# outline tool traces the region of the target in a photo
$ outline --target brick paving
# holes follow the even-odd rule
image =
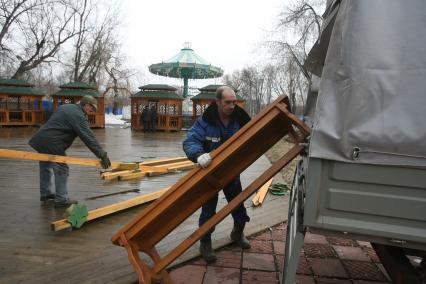
[[[252,246],[251,250],[241,250],[232,245],[216,250],[217,262],[209,265],[199,257],[171,269],[170,275],[174,283],[206,284],[223,283],[237,283],[241,284],[256,283],[280,283],[284,259],[286,224],[282,223],[274,227],[249,237]],[[308,233],[305,237],[305,243],[299,261],[296,278],[297,284],[383,284],[390,283],[376,254],[368,242],[354,240]]]

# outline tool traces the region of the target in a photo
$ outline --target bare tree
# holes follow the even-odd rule
[[[87,39],[87,35],[88,31],[87,23],[92,10],[90,4],[88,0],[83,0],[82,5],[82,9],[77,13],[78,21],[78,33],[76,37],[75,48],[74,62],[73,71],[73,81],[82,81],[82,77],[84,74],[84,72],[80,72],[80,68],[82,64],[83,48],[84,44]]]
[[[104,15],[99,15],[99,9],[89,0],[84,0],[84,8],[79,15],[79,32],[74,46],[75,54],[71,65],[73,76],[72,74],[73,81],[88,81],[97,85],[99,84],[98,79],[100,74],[103,70],[103,68],[114,55],[112,54],[120,52],[120,46],[117,40],[117,29],[120,25],[119,18],[119,10],[110,7]]]
[[[78,6],[74,5],[79,2],[68,0],[32,1],[28,0],[18,7],[26,7],[21,9],[21,13],[16,13],[17,17],[13,18],[15,22],[8,23],[9,27],[5,30],[5,34],[3,38],[3,51],[7,51],[12,62],[16,68],[12,76],[14,78],[20,78],[27,72],[35,68],[43,63],[51,63],[55,61],[55,56],[58,52],[61,46],[77,34],[75,18]],[[16,25],[16,28],[10,29],[11,25]]]
[[[287,9],[280,14],[278,20],[279,22],[277,30],[286,36],[282,42],[283,44],[282,48],[290,48],[296,45],[298,52],[302,52],[302,56],[306,58],[308,52],[307,51],[319,37],[321,30],[321,26],[323,19],[319,12],[319,11],[323,9],[326,1],[324,0],[299,0],[291,7]],[[296,43],[292,45],[290,40],[287,40],[288,36],[290,33],[296,37]],[[293,56],[300,61],[297,52],[292,52]]]
[[[10,36],[10,30],[13,25],[17,25],[22,22],[22,18],[23,16],[39,6],[43,5],[44,2],[40,0],[20,0],[16,1],[8,0],[0,0],[0,23],[1,27],[0,32],[0,49],[11,51],[8,47],[4,45],[4,39]]]
[[[105,70],[108,76],[107,87],[103,95],[108,94],[113,105],[113,109],[115,109],[119,106],[130,103],[131,90],[132,86],[131,82],[131,78],[137,74],[136,70],[132,70],[125,67],[123,63],[126,60],[118,55],[111,58],[105,66]]]
[[[292,111],[296,111],[296,105],[304,106],[304,96],[311,80],[311,73],[305,68],[304,63],[308,55],[308,51],[319,37],[321,30],[321,26],[323,19],[319,12],[325,8],[325,0],[297,0],[294,5],[288,8],[279,15],[277,28],[274,34],[274,38],[267,43],[271,50],[276,65],[282,65],[278,72],[281,82],[284,82],[285,87],[278,86],[279,89],[284,90],[289,96],[292,107]]]

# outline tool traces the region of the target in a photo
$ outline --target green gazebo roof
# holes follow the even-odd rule
[[[169,91],[173,92],[177,91],[177,88],[174,87],[166,84],[149,84],[145,85],[138,88],[142,90],[159,91]]]
[[[43,96],[45,95],[44,91],[38,88],[34,88],[34,85],[24,80],[16,79],[0,79],[0,93],[6,94],[19,95],[28,95]]]
[[[149,66],[149,71],[154,74],[171,77],[178,78],[199,79],[212,78],[219,77],[223,75],[223,71],[220,67],[213,66],[208,62],[197,54],[188,46],[184,47],[180,52],[171,58],[161,63],[153,64]]]
[[[64,84],[60,86],[60,90],[52,95],[53,96],[75,97],[79,97],[83,96],[90,95],[94,97],[99,97],[101,96],[96,88],[96,87],[93,86],[83,82],[69,82],[71,83]]]
[[[220,87],[225,85],[208,85],[202,88],[199,88],[200,92],[200,93],[195,96],[190,99],[192,100],[215,100],[216,98],[216,89]],[[237,94],[236,93],[237,100],[240,101],[244,101],[244,99],[240,96]],[[235,92],[237,92],[236,89]]]
[[[174,99],[183,100],[183,98],[176,93],[177,89],[177,88],[174,87],[169,85],[163,84],[150,84],[139,87],[140,91],[133,95],[131,96],[134,97],[150,98],[155,99]]]

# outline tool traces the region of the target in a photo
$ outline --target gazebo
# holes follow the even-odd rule
[[[97,99],[97,111],[92,113],[88,114],[88,119],[91,127],[96,128],[104,128],[105,122],[104,97],[101,96],[98,91],[95,87],[85,83],[81,82],[71,82],[60,86],[60,90],[52,95],[53,99],[53,110],[56,111],[59,106],[63,104],[76,103],[81,100],[82,96],[91,95]]]
[[[143,129],[143,126],[141,122],[141,117],[144,107],[147,106],[151,109],[155,107],[157,115],[156,129],[166,131],[179,131],[182,127],[182,104],[183,98],[176,93],[177,89],[169,85],[161,84],[148,84],[138,88],[141,90],[131,97],[131,123],[132,129]]]
[[[26,81],[17,79],[0,79],[0,126],[32,126],[42,124],[44,119],[42,108],[42,98],[45,94],[41,89],[35,88],[33,85]]]
[[[189,80],[215,78],[223,76],[223,71],[221,68],[214,66],[194,52],[189,42],[186,42],[180,52],[171,58],[161,63],[153,64],[149,66],[149,71],[154,74],[162,76],[177,78],[182,78],[184,82],[183,91],[183,96],[184,98],[188,97],[188,88],[189,90],[188,82]]]
[[[194,122],[202,113],[203,113],[210,103],[216,99],[216,89],[224,85],[209,85],[199,89],[200,93],[190,99],[193,101],[193,116],[192,118]],[[242,97],[237,94],[236,93],[237,99],[237,103],[240,107],[244,107],[245,103],[245,101]]]

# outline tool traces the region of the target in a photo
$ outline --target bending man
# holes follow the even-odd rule
[[[220,146],[250,120],[249,115],[241,108],[236,105],[236,96],[234,91],[230,87],[222,86],[217,89],[216,94],[216,99],[195,122],[188,132],[186,140],[183,143],[183,148],[188,158],[194,162],[198,162],[199,165],[204,168],[208,167],[212,160],[209,153]],[[250,245],[243,232],[245,225],[250,219],[243,204],[242,204],[231,213],[234,220],[234,226],[230,236],[233,242],[244,249],[250,248]],[[200,242],[200,252],[205,260],[209,263],[216,261],[216,257],[212,248],[211,231],[202,238]],[[218,200],[218,195],[216,195],[202,206],[202,211],[199,220],[199,227],[203,224],[215,214]],[[223,188],[223,191],[228,202],[229,202],[242,191],[241,183],[239,176]]]
[[[102,149],[89,126],[87,114],[92,111],[96,111],[97,100],[91,96],[84,96],[78,104],[68,104],[62,105],[36,133],[29,141],[29,145],[40,153],[59,155],[66,155],[65,151],[71,146],[77,135],[93,153],[101,160],[101,164],[103,168],[108,168],[111,164],[106,152]],[[39,162],[40,170],[40,201],[45,201],[54,200],[55,207],[65,207],[79,202],[68,198],[67,181],[69,174],[69,169],[67,163]],[[52,193],[52,170],[55,180],[55,194]]]

